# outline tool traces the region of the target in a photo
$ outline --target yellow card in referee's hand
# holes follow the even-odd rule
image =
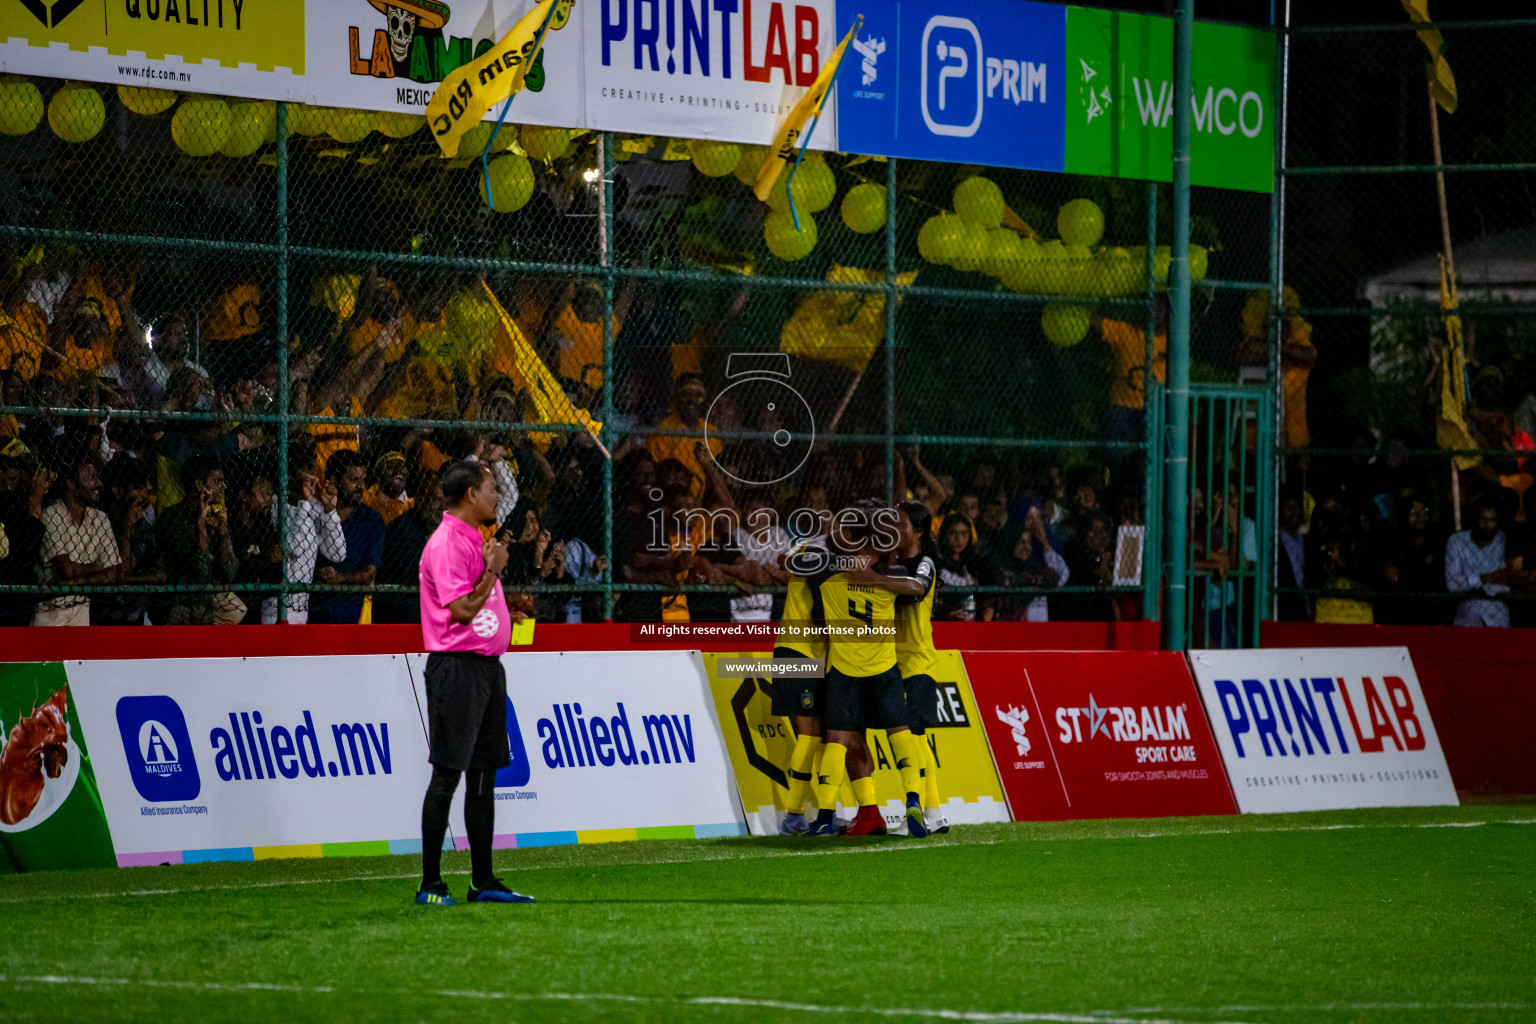
[[[524,646],[533,644],[536,619],[527,618],[519,622],[514,622],[511,633],[510,646]]]

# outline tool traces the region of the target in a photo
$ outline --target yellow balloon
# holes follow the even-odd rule
[[[104,126],[105,106],[100,94],[91,86],[78,82],[69,82],[59,89],[50,100],[47,110],[49,125],[58,137],[72,143],[82,143],[95,137]]]
[[[373,131],[376,117],[375,112],[351,108],[334,108],[327,126],[327,133],[336,141],[346,144],[354,144],[363,140]]]
[[[1190,275],[1192,281],[1198,281],[1205,278],[1208,270],[1209,253],[1205,247],[1191,244],[1189,250]]]
[[[225,143],[231,130],[231,110],[222,98],[205,95],[192,95],[180,104],[172,118],[171,127],[173,140],[182,151],[193,157],[206,157],[218,151]]]
[[[126,108],[135,114],[143,116],[153,116],[164,112],[174,106],[178,97],[178,92],[165,89],[119,85],[117,91],[120,100]]]
[[[1023,250],[1023,240],[1013,231],[1006,228],[998,227],[987,232],[987,251],[981,267],[982,271],[990,276],[1002,278],[1007,270],[1023,258],[1019,255]]]
[[[1042,314],[1041,325],[1047,339],[1057,346],[1064,348],[1078,344],[1085,338],[1091,325],[1090,311],[1086,307],[1060,304],[1051,304],[1046,307]]]
[[[767,200],[770,209],[779,212],[788,211],[788,184],[793,170],[793,194],[797,211],[815,213],[826,209],[835,198],[836,184],[834,175],[823,159],[815,158],[808,154],[797,170],[792,164],[786,165],[779,175]]]
[[[1066,203],[1058,212],[1057,225],[1061,238],[1067,245],[1077,244],[1091,247],[1099,242],[1104,232],[1104,219],[1102,211],[1094,202],[1085,198],[1079,198]]]
[[[570,142],[568,130],[561,128],[553,128],[531,125],[522,125],[520,132],[520,139],[522,148],[530,160],[549,162],[562,155]]]
[[[944,264],[946,255],[941,239],[947,228],[945,223],[946,215],[941,213],[928,218],[920,228],[916,242],[919,254],[927,263]]]
[[[708,177],[723,177],[733,173],[741,158],[741,147],[734,143],[703,140],[693,140],[690,145],[692,162],[699,172]]]
[[[987,230],[981,225],[960,220],[958,224],[957,239],[948,262],[955,269],[966,272],[979,270],[987,254],[989,245]]]
[[[252,155],[264,144],[275,137],[276,108],[272,101],[251,100],[247,101],[237,101],[229,105],[230,117],[229,131],[218,151],[227,157],[240,158]]]
[[[1166,245],[1159,245],[1154,248],[1154,274],[1160,280],[1159,288],[1166,288],[1171,266],[1171,247]]]
[[[378,112],[376,119],[376,128],[383,134],[391,138],[399,139],[408,137],[425,125],[426,119],[424,115],[406,112],[390,112]],[[503,131],[512,134],[504,125]]]
[[[491,154],[511,151],[518,137],[518,126],[504,123],[498,132],[494,123],[482,121],[469,128],[460,138],[457,154],[459,159],[479,159],[494,136],[494,143],[491,147]]]
[[[291,131],[306,137],[313,137],[325,133],[328,127],[332,113],[329,108],[300,103],[289,103],[287,107],[287,122]]]
[[[966,179],[955,188],[953,195],[954,210],[968,223],[977,224],[989,230],[1000,226],[1004,213],[1005,203],[999,187],[988,178],[977,176]]]
[[[42,119],[44,108],[41,93],[36,84],[23,76],[0,76],[0,133],[9,136],[20,136],[28,134],[35,129]]]
[[[1062,281],[1064,286],[1062,294],[1081,295],[1092,294],[1093,288],[1089,271],[1093,261],[1092,251],[1086,245],[1070,244],[1065,247]]]
[[[733,172],[738,181],[750,188],[755,186],[757,176],[769,153],[769,147],[761,146],[743,145],[741,149],[741,156]]]
[[[1145,289],[1145,273],[1144,260],[1139,264],[1130,252],[1123,248],[1110,247],[1095,256],[1090,267],[1091,294],[1109,296],[1134,294]]]
[[[796,231],[791,213],[774,211],[769,214],[764,223],[765,240],[770,252],[781,259],[792,261],[803,258],[813,250],[817,240],[817,227],[812,215],[802,211],[799,216],[800,230]]]
[[[885,226],[887,219],[887,194],[884,186],[866,182],[854,186],[845,195],[840,208],[841,217],[845,225],[855,233],[868,234],[877,231]]]
[[[1032,292],[1041,290],[1039,284],[1041,269],[1044,265],[1041,256],[1041,247],[1035,240],[1028,238],[1019,238],[1019,245],[1012,258],[1002,267],[999,277],[1004,287],[1017,292]]]
[[[508,153],[497,157],[489,162],[485,173],[481,173],[479,166],[474,166],[482,203],[487,201],[485,177],[489,174],[494,202],[491,207],[498,213],[516,212],[530,200],[535,184],[534,172],[527,158],[514,153]]]

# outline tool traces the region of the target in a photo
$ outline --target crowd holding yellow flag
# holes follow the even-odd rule
[[[808,90],[794,106],[776,135],[774,143],[756,178],[754,193],[759,200],[765,202],[783,168],[794,158],[806,123],[813,115],[818,116],[843,55],[862,23],[859,17],[835,49]]]
[[[575,0],[539,0],[497,44],[478,58],[446,75],[425,110],[429,125],[445,157],[457,156],[461,136],[485,118],[495,105],[524,88],[528,69],[536,60],[548,30],[564,26]]]

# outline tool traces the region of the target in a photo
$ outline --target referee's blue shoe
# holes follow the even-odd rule
[[[416,905],[441,906],[457,906],[457,901],[452,898],[445,883],[439,880],[424,886],[417,893],[414,901]]]
[[[500,879],[493,876],[483,887],[478,889],[471,886],[468,890],[467,899],[468,903],[535,903],[534,897],[518,893],[506,887]]]

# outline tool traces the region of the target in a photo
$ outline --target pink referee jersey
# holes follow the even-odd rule
[[[428,652],[464,651],[497,657],[508,650],[512,624],[501,582],[497,579],[484,606],[469,624],[454,623],[448,607],[454,601],[472,592],[487,566],[482,554],[484,539],[480,531],[452,514],[445,513],[440,524],[426,543],[420,562],[421,622],[425,647]]]

